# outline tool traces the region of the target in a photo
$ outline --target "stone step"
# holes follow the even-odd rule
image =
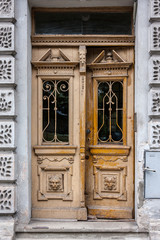
[[[46,240],[44,239],[51,240],[75,240],[73,239],[80,240],[122,240],[149,240],[148,234],[146,233],[17,233],[16,236],[16,240]]]

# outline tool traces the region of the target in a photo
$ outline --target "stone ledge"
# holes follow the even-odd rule
[[[53,233],[57,232],[74,233],[78,232],[85,233],[97,233],[118,232],[129,232],[141,232],[138,227],[139,226],[135,223],[137,222],[132,222],[104,221],[95,222],[89,221],[84,222],[72,221],[47,221],[32,221],[27,225],[21,225],[23,224],[16,225],[16,232],[19,233],[28,232],[32,233],[39,232],[48,232]]]

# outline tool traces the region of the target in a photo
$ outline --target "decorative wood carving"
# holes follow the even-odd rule
[[[128,75],[127,71],[129,67],[130,67],[132,63],[125,62],[123,59],[115,50],[112,49],[107,51],[104,50],[93,60],[91,64],[87,64],[87,65],[93,72],[93,77],[99,76],[103,76],[107,75],[112,76],[126,76]]]
[[[103,199],[107,198],[112,199],[116,199],[121,201],[125,201],[127,200],[126,181],[127,171],[127,167],[113,167],[107,168],[109,167],[104,167],[101,165],[97,165],[95,166],[94,167],[94,182],[95,186],[94,187],[94,199]]]
[[[98,155],[96,156],[97,155],[93,155],[93,163],[97,163],[98,161],[111,162],[109,163],[118,161],[127,162],[128,161],[128,157],[126,156],[122,156],[116,157],[112,156],[114,157],[102,156],[98,157]]]
[[[80,37],[81,36],[67,36],[67,35],[62,37],[56,36],[34,36],[36,35],[32,36],[32,45],[35,46],[78,46],[82,45],[87,46],[128,46],[134,46],[135,41],[135,37],[133,36],[100,36],[102,37],[96,36],[86,36],[84,35]]]
[[[39,185],[38,196],[38,201],[47,201],[51,199],[61,199],[65,201],[72,201],[73,196],[72,189],[72,176],[73,172],[72,167],[53,167],[45,165],[41,166],[38,166]]]
[[[47,67],[56,67],[58,69],[63,69],[67,67],[68,68],[74,68],[78,63],[79,62],[74,62],[70,61],[70,60],[64,53],[60,48],[58,54],[54,54],[54,49],[50,49],[52,48],[48,49],[46,53],[37,61],[32,61],[33,66],[38,68]]]
[[[45,161],[46,160],[50,162],[60,162],[64,160],[66,160],[71,164],[73,164],[74,160],[73,156],[65,156],[67,157],[63,156],[59,156],[53,157],[52,156],[48,157],[42,156],[38,156],[37,160],[38,164],[42,164],[44,160]]]

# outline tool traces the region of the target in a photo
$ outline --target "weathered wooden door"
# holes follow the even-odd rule
[[[88,211],[88,215],[98,218],[132,218],[133,216],[133,159],[134,146],[133,113],[133,56],[133,48],[104,48],[100,49],[94,48],[89,48],[87,52],[88,63],[87,82],[87,102],[86,135],[87,133],[86,142],[86,204]]]
[[[32,107],[32,218],[54,218],[61,219],[66,218],[71,219],[86,220],[87,216],[97,218],[133,218],[133,154],[134,150],[133,115],[133,47],[101,47],[103,48],[94,47],[86,48],[86,46],[72,47],[53,47],[49,48],[45,47],[33,47]]]

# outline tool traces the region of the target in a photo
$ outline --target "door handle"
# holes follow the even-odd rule
[[[156,170],[154,169],[150,169],[149,167],[145,167],[144,170],[145,171],[156,172]]]

